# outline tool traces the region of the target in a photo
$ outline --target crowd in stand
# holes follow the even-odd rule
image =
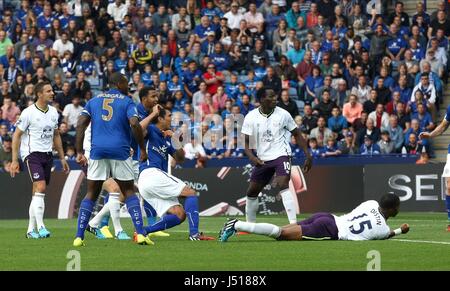
[[[120,71],[128,77],[130,97],[139,104],[138,91],[145,86],[151,86],[158,90],[161,105],[172,111],[175,121],[184,121],[183,125],[173,123],[191,137],[210,133],[209,145],[193,141],[185,145],[186,158],[199,158],[198,166],[202,166],[207,158],[243,157],[244,153],[238,142],[239,128],[231,135],[216,134],[234,126],[234,117],[240,114],[244,116],[258,105],[259,96],[269,87],[279,93],[279,106],[290,113],[308,141],[311,153],[316,157],[360,154],[367,155],[398,153],[415,154],[432,153],[432,146],[417,136],[422,131],[431,131],[439,119],[439,107],[443,100],[443,88],[448,77],[450,24],[446,1],[441,1],[437,7],[426,7],[419,0],[414,15],[405,14],[403,2],[393,1],[392,10],[387,10],[388,1],[372,0],[255,0],[177,0],[171,1],[149,0],[48,0],[21,0],[4,4],[0,19],[0,159],[6,169],[11,155],[11,134],[21,110],[33,104],[35,83],[48,79],[53,85],[55,96],[53,104],[61,115],[60,129],[67,158],[74,159],[74,129],[84,104],[98,93],[108,89],[106,80],[113,72]],[[302,152],[292,139],[292,148],[295,156],[302,157]],[[204,118],[209,114],[217,114],[212,119]]]

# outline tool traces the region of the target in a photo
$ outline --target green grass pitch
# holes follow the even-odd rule
[[[381,270],[450,270],[450,233],[446,231],[446,213],[400,213],[397,218],[388,220],[391,228],[396,228],[403,222],[409,223],[411,228],[410,233],[385,241],[350,242],[346,241],[326,241],[278,242],[272,239],[256,235],[234,236],[226,244],[215,241],[189,241],[187,235],[187,222],[169,231],[170,237],[154,238],[155,246],[141,246],[128,241],[98,240],[86,232],[86,247],[74,248],[72,244],[76,226],[76,220],[46,220],[47,227],[52,233],[52,238],[37,240],[29,240],[24,238],[28,221],[24,220],[0,220],[0,270],[65,270],[68,263],[67,252],[75,249],[80,252],[81,270],[226,270],[234,271],[243,270],[365,270],[371,259],[366,257],[369,251],[375,250],[380,253]],[[216,237],[226,218],[222,217],[201,217],[200,227],[206,234]],[[286,216],[260,216],[257,221],[283,225],[286,221]],[[130,219],[123,219],[123,225],[128,234],[133,233]]]

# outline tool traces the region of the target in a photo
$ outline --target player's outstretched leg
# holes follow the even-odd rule
[[[237,219],[229,219],[224,225],[219,235],[219,239],[221,242],[225,242],[233,235],[238,231],[241,231],[249,233],[263,235],[271,237],[277,239],[279,239],[282,234],[282,231],[286,228],[291,228],[289,225],[282,228],[278,226],[272,224],[266,223],[255,223],[240,221]],[[294,225],[299,229],[301,229],[298,226]],[[290,235],[287,233],[289,240]]]
[[[143,206],[145,213],[146,211],[147,219],[147,225],[150,226],[156,223],[157,221],[157,214],[155,209],[144,199],[143,200]],[[153,233],[153,236],[162,237],[166,237],[170,236],[170,234],[162,231],[158,231]]]
[[[171,228],[182,223],[186,218],[186,214],[182,207],[179,205],[175,205],[170,208],[165,215],[162,216],[160,220],[153,224],[153,225],[145,227],[145,231],[148,233],[148,237],[152,237],[154,233],[167,229]]]

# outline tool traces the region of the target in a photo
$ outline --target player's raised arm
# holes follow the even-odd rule
[[[431,132],[422,132],[419,134],[419,138],[422,139],[434,138],[435,137],[440,135],[447,130],[450,124],[448,120],[445,117],[442,122]]]
[[[83,153],[83,143],[85,136],[85,131],[86,129],[89,125],[91,120],[90,116],[86,114],[88,113],[83,114],[83,113],[79,116],[76,129],[76,142],[75,147],[76,145],[77,156],[76,160],[80,165],[84,166],[88,163]]]
[[[297,145],[299,145],[303,150],[306,156],[306,159],[304,165],[303,170],[306,174],[311,168],[312,166],[312,157],[308,149],[307,142],[303,137],[300,130],[297,128],[295,128],[295,129],[291,131],[291,133],[294,137],[296,141]]]
[[[152,121],[156,119],[159,115],[160,110],[162,107],[161,105],[157,104],[158,105],[154,105],[150,114],[145,118],[140,121],[140,125],[142,129],[144,138],[147,134],[147,130],[148,126],[152,123]]]
[[[12,140],[12,162],[10,168],[10,173],[11,177],[15,177],[16,174],[20,172],[19,162],[18,161],[18,157],[21,139],[23,132],[19,127],[16,127],[16,129],[13,135]]]
[[[65,158],[64,153],[62,142],[60,134],[59,129],[56,128],[54,131],[54,135],[53,140],[54,146],[56,149],[63,168],[64,173],[68,174],[70,170],[70,168]]]
[[[389,235],[388,238],[388,239],[393,237],[397,235],[404,234],[408,233],[409,231],[409,225],[407,224],[403,224],[400,226],[401,227],[394,230],[391,230]]]

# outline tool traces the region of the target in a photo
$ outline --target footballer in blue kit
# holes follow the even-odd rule
[[[115,238],[119,240],[126,240],[131,239],[121,227],[120,218],[120,203],[124,203],[124,197],[121,192],[119,187],[113,179],[108,179],[103,186],[103,189],[109,193],[104,198],[104,204],[101,210],[89,222],[87,230],[95,235],[98,239],[113,238],[113,236],[109,230],[109,220],[111,217],[115,232]],[[136,106],[139,120],[143,120],[150,115],[149,120],[151,120],[159,115],[158,104],[158,93],[151,87],[144,87],[139,91],[140,103]],[[137,182],[139,174],[139,148],[135,139],[131,139],[131,147],[133,151],[132,158],[132,162],[134,174],[135,192],[137,192]],[[148,225],[153,224],[156,220],[156,212],[150,204],[143,199],[143,207],[147,216]],[[155,236],[170,236],[169,234],[162,232],[156,232]]]
[[[92,133],[90,157],[87,176],[87,193],[80,205],[76,235],[73,245],[77,247],[84,245],[84,235],[96,201],[101,191],[104,181],[111,177],[116,181],[125,197],[125,203],[130,214],[137,233],[137,244],[154,244],[145,234],[139,198],[135,195],[134,186],[134,175],[130,153],[131,135],[135,137],[140,149],[140,160],[147,160],[147,155],[142,130],[140,126],[135,104],[128,95],[128,82],[125,76],[119,73],[113,73],[109,80],[109,91],[98,95],[87,103],[78,120],[76,146],[78,154],[76,159],[79,164],[85,166],[87,162],[82,150],[85,131],[90,122]]]
[[[446,115],[440,124],[431,132],[422,132],[418,135],[420,139],[426,139],[433,138],[440,135],[447,130],[450,125],[450,106],[448,106],[446,111]],[[442,176],[445,178],[446,186],[446,204],[448,219],[447,231],[450,232],[450,143],[448,149],[447,159]]]
[[[183,182],[179,179],[167,173],[170,154],[178,163],[184,161],[184,149],[175,149],[172,145],[171,139],[172,133],[170,130],[171,126],[171,112],[161,108],[158,117],[149,123],[150,118],[146,118],[141,121],[141,126],[144,130],[146,147],[148,154],[148,159],[140,163],[139,170],[140,172],[138,184],[139,188],[139,193],[152,208],[156,210],[156,214],[162,219],[144,228],[149,238],[153,236],[160,231],[171,228],[181,223],[188,217],[189,227],[189,239],[194,241],[203,240],[213,240],[214,238],[205,236],[198,230],[199,222],[199,210],[197,193]],[[184,209],[179,201],[178,198],[185,198]]]

